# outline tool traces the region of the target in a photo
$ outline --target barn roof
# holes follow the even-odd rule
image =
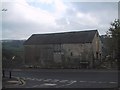
[[[82,31],[68,32],[56,33],[42,34],[33,34],[29,39],[25,41],[24,45],[32,45],[47,44],[53,44],[68,43],[91,43],[97,31],[98,30],[91,30],[87,31]]]

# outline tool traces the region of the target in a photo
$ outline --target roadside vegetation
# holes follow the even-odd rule
[[[21,67],[24,63],[24,47],[23,46],[24,40],[3,40],[2,43],[2,67],[5,68],[14,68]]]
[[[120,59],[120,20],[119,19],[115,19],[112,23],[111,21],[111,25],[104,38],[104,39],[103,43],[105,48],[105,52],[104,53],[105,57],[102,63],[101,62],[101,67],[110,69],[113,68],[117,68],[118,69],[120,65],[119,61]]]

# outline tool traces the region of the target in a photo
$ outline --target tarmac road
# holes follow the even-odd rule
[[[18,86],[16,87],[19,88],[114,88],[118,87],[118,71],[112,70],[83,70],[67,69],[31,69],[27,70],[16,70],[12,71],[12,75],[13,77],[17,77],[21,78],[25,81],[24,85]],[[12,88],[14,88],[13,86]]]

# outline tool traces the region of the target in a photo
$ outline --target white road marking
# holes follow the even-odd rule
[[[78,82],[75,80],[70,80],[69,83]]]
[[[45,79],[47,80],[42,80],[46,82],[53,80],[51,79]]]
[[[62,81],[58,81],[61,82],[67,82],[69,80],[60,80]]]
[[[50,82],[58,82],[60,80],[57,79],[55,79]]]
[[[13,83],[18,83],[20,81],[8,81],[6,82]]]
[[[25,79],[31,80],[32,79],[28,77],[28,78]]]
[[[98,84],[103,83],[112,83],[110,84],[114,83],[118,83],[116,82],[110,82],[98,81],[99,82],[95,81],[80,81],[78,82],[85,83],[83,82],[92,83],[100,83]]]
[[[34,80],[39,81],[40,79],[35,78],[37,79]]]
[[[56,84],[49,83],[46,83],[42,85],[51,86],[55,86]]]
[[[111,83],[118,83],[116,82],[108,82]]]
[[[37,80],[37,78],[28,78],[30,77],[26,78],[28,80]]]
[[[95,81],[87,81],[90,83],[98,83]]]
[[[69,82],[71,83],[69,84],[72,84],[78,81],[74,80],[73,80]]]
[[[38,86],[41,86],[39,87],[46,86],[54,86],[58,84],[49,83],[45,83]]]
[[[36,80],[34,78],[30,78],[30,80]]]
[[[59,88],[57,87],[62,87],[72,85],[72,84],[78,82],[76,81],[71,81],[70,83],[63,85],[56,87]]]
[[[39,79],[36,81],[42,81],[44,79]]]
[[[88,82],[86,81],[78,81],[81,82]]]

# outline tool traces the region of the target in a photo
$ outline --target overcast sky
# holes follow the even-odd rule
[[[90,30],[97,29],[101,35],[105,34],[108,29],[109,29],[110,25],[110,24],[113,20],[118,18],[118,3],[116,2],[74,2],[59,0],[17,0],[14,2],[3,2],[2,5],[2,9],[7,9],[7,11],[2,11],[2,39],[25,39],[29,38],[32,34],[51,33],[56,32],[62,32],[75,31]]]

